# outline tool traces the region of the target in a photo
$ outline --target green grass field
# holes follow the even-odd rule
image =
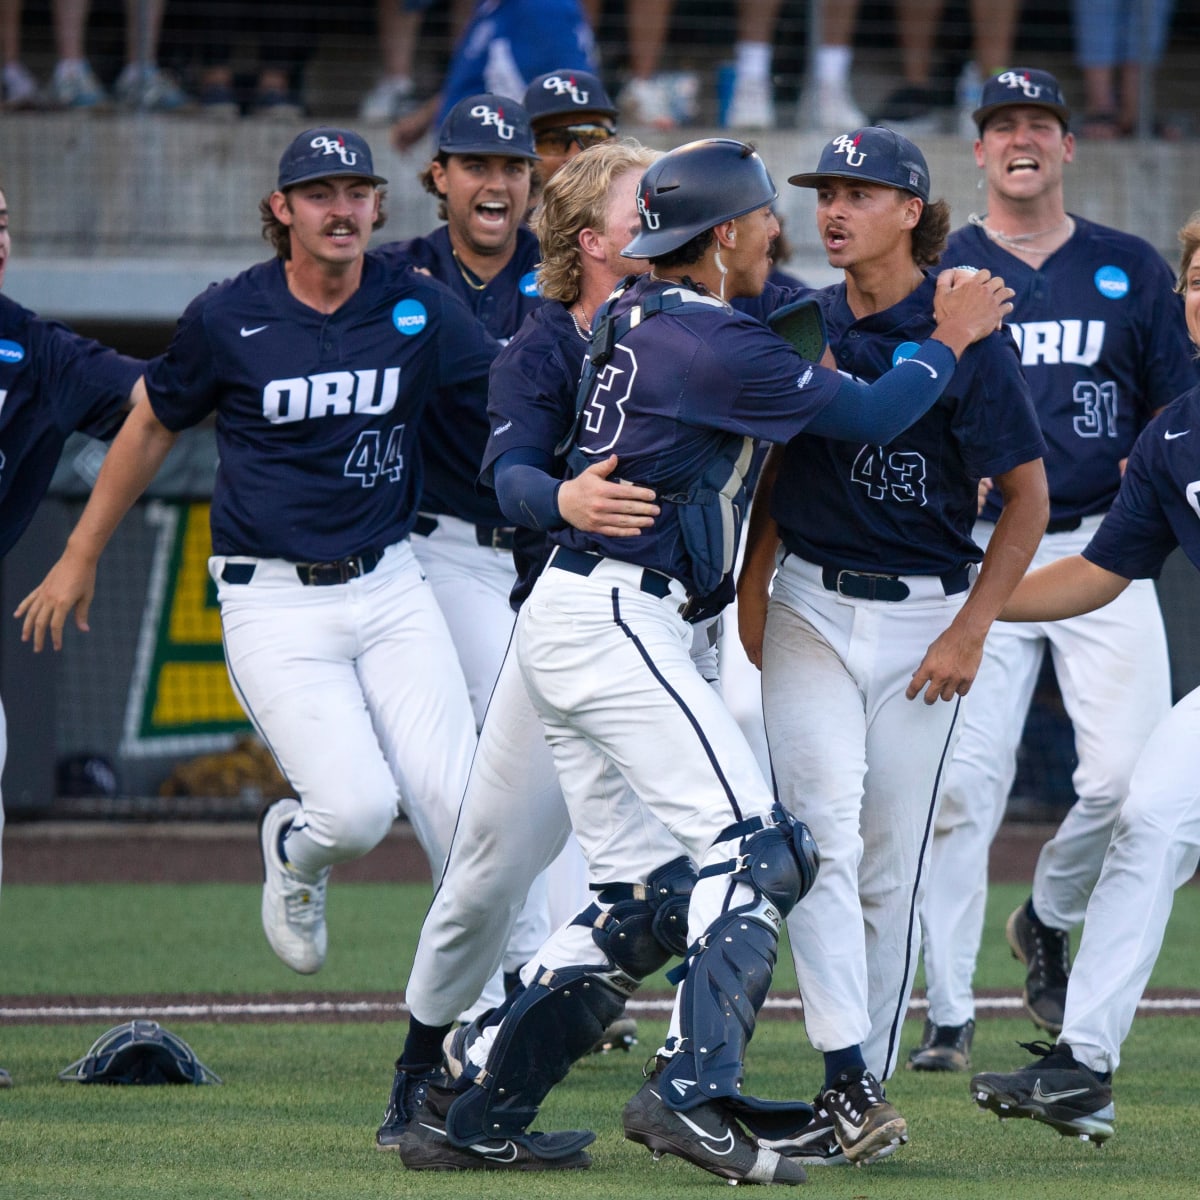
[[[724,1183],[673,1159],[655,1165],[646,1151],[620,1139],[620,1105],[640,1085],[640,1065],[664,1033],[664,1022],[642,1020],[641,1044],[633,1053],[590,1058],[549,1098],[538,1124],[544,1128],[589,1127],[598,1132],[591,1172],[522,1176],[411,1173],[372,1145],[404,1027],[402,1022],[329,1024],[168,1022],[226,1082],[211,1088],[100,1088],[58,1083],[55,1075],[116,1018],[76,1025],[0,1024],[0,1059],[18,1085],[0,1093],[0,1198],[327,1198],[528,1196],[670,1198],[710,1194]],[[30,995],[61,994],[81,1003],[96,995],[387,991],[403,980],[429,891],[421,886],[333,885],[330,902],[331,952],[324,972],[306,979],[286,971],[267,950],[258,925],[258,888],[239,885],[17,886],[5,888],[0,913],[0,1005]],[[1200,1155],[1193,1130],[1200,1018],[1144,1017],[1134,1027],[1117,1080],[1118,1134],[1101,1151],[1024,1120],[1002,1124],[974,1109],[963,1076],[895,1075],[888,1092],[909,1121],[912,1142],[892,1159],[865,1169],[814,1169],[808,1193],[848,1200],[994,1200],[1086,1197],[1195,1198],[1200,1191]],[[748,1088],[762,1095],[811,1097],[820,1081],[820,1063],[795,1020],[761,1021],[748,1057]],[[1195,934],[1200,925],[1200,888],[1182,891],[1152,987],[1195,987]],[[1003,945],[1001,923],[1024,889],[1012,885],[994,889],[978,985],[1016,988],[1020,972]],[[1037,1035],[1027,1020],[987,1017],[981,1021],[974,1057],[978,1069],[1007,1069],[1026,1061],[1016,1042]],[[791,965],[780,965],[778,987],[794,987]],[[920,1032],[914,1020],[906,1031],[906,1048]]]

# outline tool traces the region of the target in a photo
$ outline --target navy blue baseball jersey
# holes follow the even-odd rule
[[[481,483],[490,486],[493,465],[508,449],[535,448],[552,461],[557,444],[569,430],[575,414],[575,395],[590,341],[580,335],[565,305],[552,300],[538,308],[497,356],[490,374],[488,408],[491,430],[481,461]],[[527,597],[549,554],[550,544],[545,532],[519,528],[519,536],[514,539],[514,560],[519,578],[509,599],[516,610]],[[565,468],[564,460],[554,460],[553,471],[559,476]]]
[[[1002,276],[1016,292],[1010,322],[1046,442],[1045,460],[1051,504],[1051,525],[1107,510],[1121,485],[1119,464],[1154,411],[1197,382],[1180,299],[1173,291],[1174,279],[1164,259],[1144,240],[1074,216],[1076,228],[1072,237],[1036,270],[1002,248],[977,226],[966,226],[953,233],[941,260],[944,266],[983,266]],[[993,491],[983,515],[995,521],[1001,501]]]
[[[359,290],[333,314],[321,314],[290,295],[281,259],[263,263],[199,295],[185,311],[168,351],[148,366],[145,379],[155,415],[170,430],[182,430],[215,411],[220,460],[212,502],[213,549],[217,554],[280,558],[300,562],[330,561],[369,550],[379,551],[407,535],[415,519],[423,479],[417,432],[426,406],[458,390],[475,388],[482,409],[488,369],[498,346],[450,291],[401,260],[367,253]]]
[[[859,444],[800,433],[788,443],[772,498],[771,510],[785,547],[806,560],[839,568],[896,574],[941,575],[983,558],[970,534],[977,514],[977,482],[983,476],[998,475],[1041,456],[1044,448],[1036,415],[1009,335],[997,332],[964,352],[949,384],[933,408],[888,445]],[[857,321],[847,304],[845,283],[818,291],[834,356],[841,371],[866,382],[876,380],[932,334],[935,279],[927,275],[922,284],[900,303]]]
[[[492,494],[476,489],[479,466],[488,435],[485,399],[474,388],[440,395],[427,410],[422,422],[420,442],[425,474],[423,494],[420,503],[422,511],[448,514],[481,525],[501,526],[508,524]],[[379,251],[386,259],[409,262],[426,269],[459,297],[492,337],[504,344],[516,333],[527,315],[542,303],[537,287],[536,267],[541,255],[536,237],[525,226],[518,229],[515,250],[507,265],[482,288],[467,281],[453,253],[447,227],[443,225],[427,236],[390,244]]]
[[[78,335],[55,322],[42,319],[10,299],[0,296],[0,555],[6,555],[26,529],[51,480],[68,436],[77,430],[98,438],[109,438],[118,430],[128,406],[130,392],[146,365]]]
[[[695,564],[684,544],[679,503],[713,462],[724,457],[736,460],[745,439],[787,440],[833,400],[839,389],[838,376],[809,364],[755,319],[695,293],[685,293],[687,304],[650,318],[623,338],[597,380],[583,414],[577,447],[592,462],[617,453],[620,477],[656,490],[661,514],[638,538],[618,539],[568,528],[551,532],[553,542],[654,568],[681,581],[690,593],[703,594],[712,589],[697,585]],[[635,283],[616,304],[616,315],[639,302],[648,291],[665,287],[647,276]],[[744,486],[729,502],[738,513],[745,511]]]
[[[1179,397],[1146,426],[1133,449],[1116,500],[1082,555],[1100,567],[1129,579],[1157,578],[1168,555],[1179,545],[1195,567],[1200,568],[1200,385]]]

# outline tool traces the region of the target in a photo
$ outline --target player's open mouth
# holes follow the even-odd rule
[[[1039,164],[1033,159],[1029,157],[1021,157],[1013,159],[1008,165],[1006,169],[1009,174],[1025,171],[1036,171],[1040,170]]]
[[[847,234],[843,231],[837,229],[827,228],[824,237],[826,248],[833,249],[838,249],[845,245],[849,240]]]
[[[475,211],[483,223],[491,225],[501,225],[506,222],[509,210],[507,205],[497,202],[484,202],[476,206]]]
[[[326,231],[327,236],[334,238],[343,238],[355,236],[356,230],[353,225],[342,223],[329,226]]]

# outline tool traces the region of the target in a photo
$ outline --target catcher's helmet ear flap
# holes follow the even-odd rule
[[[690,142],[664,155],[648,168],[638,185],[637,200],[641,232],[620,252],[629,258],[657,258],[677,249],[701,233],[721,223],[774,203],[778,192],[762,160],[752,146],[732,139],[716,138]]]
[[[142,1085],[172,1083],[193,1084],[222,1083],[221,1079],[198,1059],[187,1043],[152,1020],[134,1020],[108,1030],[95,1041],[87,1054],[57,1073],[60,1080],[87,1083],[129,1084]]]

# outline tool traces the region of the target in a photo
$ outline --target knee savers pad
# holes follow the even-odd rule
[[[815,881],[819,867],[819,852],[812,834],[804,823],[784,814],[784,819],[753,834],[743,842],[743,859],[750,881],[758,892],[777,906],[785,918],[797,902],[807,894]]]
[[[710,925],[689,964],[680,999],[681,1046],[662,1074],[662,1096],[668,1107],[680,1112],[714,1099],[740,1096],[745,1048],[755,1027],[756,1015],[766,997],[776,961],[779,928],[770,901],[765,900],[754,906],[725,913]]]
[[[612,901],[608,909],[598,914],[592,933],[593,941],[615,966],[638,981],[662,967],[671,958],[686,954],[688,905],[696,880],[694,868],[687,856],[681,856],[650,874],[645,885],[639,885]],[[607,904],[610,898],[603,889],[598,898]]]
[[[522,992],[501,1022],[486,1067],[451,1105],[446,1116],[447,1135],[454,1145],[466,1146],[481,1139],[516,1136],[526,1130],[549,1090],[567,1074],[571,1065],[593,1047],[609,1024],[623,1012],[627,995],[611,981],[593,969],[575,967],[543,972]],[[629,992],[636,986],[631,979],[626,981]]]

